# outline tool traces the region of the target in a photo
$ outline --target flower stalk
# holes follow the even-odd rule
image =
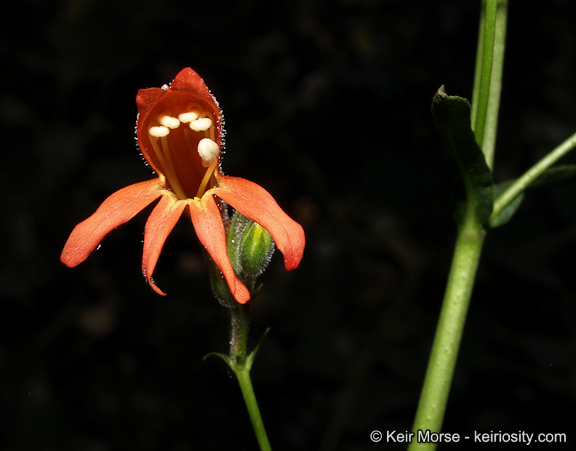
[[[271,447],[257,401],[251,379],[250,373],[255,357],[260,346],[268,331],[267,329],[253,351],[247,355],[247,342],[249,326],[249,305],[237,303],[229,307],[231,323],[230,324],[230,349],[228,355],[214,352],[208,354],[203,358],[205,359],[211,356],[216,356],[224,360],[229,367],[234,373],[237,379],[253,428],[257,441],[259,445],[260,451],[271,451]]]
[[[247,355],[247,343],[249,327],[249,304],[237,303],[217,266],[212,261],[211,268],[211,282],[214,294],[218,301],[230,311],[230,342],[229,354],[211,353],[206,356],[215,355],[223,359],[235,374],[261,451],[271,451],[270,445],[259,408],[251,381],[250,372],[258,349],[267,332],[267,330],[253,351]],[[262,285],[257,285],[257,277],[264,272],[269,263],[275,248],[274,242],[271,235],[258,224],[236,211],[227,223],[226,237],[228,255],[236,274],[249,289],[253,299],[259,291]]]
[[[229,354],[231,359],[240,362],[246,362],[246,357],[247,341],[249,326],[249,305],[244,306],[237,304],[229,308],[231,320],[230,327],[230,349]]]
[[[249,325],[249,306],[238,304],[230,309],[231,319],[230,342],[230,354],[227,362],[237,378],[244,401],[261,451],[272,451],[257,401],[250,376],[250,372],[258,347],[247,357],[247,340]]]

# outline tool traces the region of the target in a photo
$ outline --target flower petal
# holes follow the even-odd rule
[[[157,287],[151,278],[160,254],[166,240],[168,236],[181,216],[183,211],[187,204],[187,201],[178,201],[177,197],[171,192],[167,192],[162,197],[150,215],[145,226],[144,245],[142,265],[143,274],[154,291],[162,296],[166,294]]]
[[[160,100],[163,97],[167,94],[167,90],[160,88],[148,88],[144,89],[140,89],[137,94],[136,99],[137,108],[140,116],[146,115]]]
[[[166,176],[167,187],[172,189],[182,199],[195,196],[206,172],[203,161],[198,152],[198,145],[202,139],[208,138],[213,147],[212,152],[217,158],[222,148],[223,128],[223,118],[217,102],[200,76],[190,68],[186,68],[179,72],[169,87],[141,89],[137,92],[136,101],[138,109],[137,132],[138,143],[141,153],[155,172]],[[195,119],[203,124],[199,130],[190,129],[192,122],[181,122],[176,118],[196,110],[203,117]],[[151,128],[160,126],[164,127],[165,141],[158,141],[150,134]],[[171,126],[161,125],[161,118],[166,119],[166,114]],[[158,129],[152,135],[158,134]]]
[[[246,303],[250,298],[250,294],[248,290],[236,276],[233,268],[227,253],[226,238],[225,231],[220,211],[213,196],[208,192],[200,199],[195,199],[189,203],[192,222],[197,235],[200,241],[210,255],[214,262],[222,272],[235,299],[242,304]]]
[[[154,179],[148,181],[137,183],[121,189],[110,196],[103,202],[94,214],[74,228],[65,245],[61,255],[61,260],[67,267],[74,267],[83,262],[98,245],[103,238],[112,230],[128,221],[162,194],[161,190],[162,186],[160,179]]]
[[[200,97],[204,98],[205,100],[212,101],[212,95],[209,90],[204,81],[193,69],[188,67],[181,70],[176,76],[171,84],[170,88],[173,90],[189,90],[195,92]]]
[[[248,218],[258,223],[271,234],[278,248],[284,256],[286,270],[292,270],[298,266],[302,258],[305,245],[305,236],[302,227],[288,216],[278,205],[272,196],[262,187],[245,179],[217,174],[218,186],[210,191],[219,197]]]

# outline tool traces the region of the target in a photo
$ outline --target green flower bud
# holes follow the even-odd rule
[[[239,253],[242,271],[246,275],[253,278],[262,274],[269,264],[275,248],[274,242],[269,232],[256,222],[250,221],[243,233],[241,239]]]
[[[263,273],[270,261],[275,248],[274,242],[269,232],[257,223],[247,218],[236,210],[226,228],[227,253],[236,275],[243,283],[247,283],[252,295],[256,295],[260,287],[255,286],[255,278]],[[222,306],[230,308],[236,306],[237,302],[230,291],[229,287],[220,270],[210,257],[210,282],[214,295]]]
[[[215,263],[210,259],[209,265],[210,275],[210,284],[214,295],[220,304],[225,307],[230,308],[234,307],[237,303],[237,302],[231,292],[229,287],[222,273]]]
[[[242,271],[240,255],[240,246],[242,235],[250,221],[244,216],[237,211],[235,211],[230,221],[226,223],[227,253],[236,275],[242,279]],[[210,257],[208,255],[210,274],[210,284],[214,295],[220,304],[228,308],[235,306],[237,302],[232,294],[226,281],[222,273]]]
[[[237,276],[240,277],[242,273],[240,254],[240,248],[242,236],[247,227],[250,222],[251,221],[237,211],[235,211],[232,217],[232,219],[226,231],[227,243],[227,253]]]

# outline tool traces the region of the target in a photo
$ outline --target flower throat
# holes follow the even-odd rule
[[[183,200],[191,197],[191,193],[185,191],[178,177],[178,168],[172,158],[172,152],[197,152],[201,159],[203,168],[207,168],[198,187],[195,197],[200,198],[205,192],[217,166],[220,153],[220,148],[216,141],[216,127],[210,113],[202,108],[199,103],[189,103],[183,113],[174,115],[169,111],[164,111],[151,119],[151,124],[147,130],[152,148],[170,186],[179,199]]]

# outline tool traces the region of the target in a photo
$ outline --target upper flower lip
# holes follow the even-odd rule
[[[74,228],[63,249],[61,261],[71,268],[84,261],[110,231],[129,220],[155,200],[161,198],[146,223],[142,267],[145,278],[157,293],[164,294],[153,282],[152,275],[165,241],[183,212],[188,211],[199,240],[223,274],[234,297],[240,304],[250,300],[250,293],[235,273],[227,254],[225,229],[221,210],[223,201],[263,227],[272,235],[278,249],[283,253],[286,270],[297,268],[302,258],[305,244],[305,236],[302,227],[285,213],[266,190],[253,182],[241,178],[224,176],[219,170],[220,149],[223,143],[223,119],[218,103],[198,74],[189,68],[185,68],[176,77],[169,87],[143,89],[138,92],[136,99],[138,110],[137,136],[141,152],[158,175],[155,179],[134,184],[119,190],[107,198],[94,214]]]

